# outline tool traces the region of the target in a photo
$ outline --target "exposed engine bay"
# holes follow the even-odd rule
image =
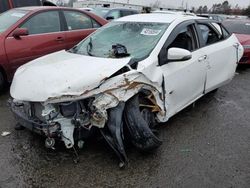
[[[155,136],[151,129],[154,128],[156,122],[155,113],[158,113],[160,109],[154,102],[154,96],[148,91],[142,90],[141,94],[135,95],[126,102],[119,101],[111,95],[101,94],[82,100],[67,102],[55,103],[25,102],[14,100],[10,100],[11,108],[21,125],[46,137],[45,143],[45,147],[54,149],[54,147],[56,140],[60,140],[64,142],[66,148],[70,149],[76,146],[79,148],[83,147],[83,143],[90,137],[93,131],[91,130],[97,128],[101,134],[119,158],[121,167],[125,165],[128,161],[124,144],[124,126],[127,127],[129,138],[134,146],[141,151],[149,151],[154,149],[161,145],[161,141]]]

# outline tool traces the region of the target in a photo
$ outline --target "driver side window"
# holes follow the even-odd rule
[[[20,27],[23,28],[27,28],[29,32],[29,34],[39,34],[56,32],[60,32],[60,23],[59,12],[57,11],[46,11],[48,12],[43,12],[36,15],[31,18]]]
[[[193,26],[191,25],[188,26],[179,32],[177,36],[174,40],[169,46],[168,49],[173,47],[185,49],[192,52],[198,48],[197,38],[196,33]]]
[[[193,23],[188,24],[184,23],[175,28],[170,35],[165,43],[158,56],[160,66],[168,63],[169,62],[168,55],[168,50],[171,48],[179,48],[187,50],[191,52],[194,51],[199,48],[199,42],[197,33],[195,28],[195,24]]]

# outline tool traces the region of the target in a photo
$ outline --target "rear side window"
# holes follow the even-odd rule
[[[205,45],[209,45],[215,43],[219,41],[223,38],[222,35],[222,31],[217,31],[217,32],[210,26],[206,24],[198,24],[199,27],[201,31],[203,40],[204,40],[205,44]]]
[[[102,26],[98,23],[98,22],[93,19],[92,20],[93,28],[98,28]]]
[[[10,8],[9,5],[8,0],[2,0],[0,6],[0,13],[4,12]]]
[[[59,32],[60,30],[60,20],[58,11],[49,11],[47,12],[39,13],[31,18],[25,23],[20,27],[23,28],[27,28],[29,32],[29,34],[38,34],[55,32]]]
[[[67,29],[69,30],[73,30],[86,29],[93,28],[93,26],[91,18],[82,13],[78,12],[70,11],[64,11],[65,18],[67,23]],[[98,27],[98,23],[94,23],[96,24],[96,27]]]
[[[221,25],[222,33],[224,38],[228,38],[230,35],[230,33],[222,26]]]

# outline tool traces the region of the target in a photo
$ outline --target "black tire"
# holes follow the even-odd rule
[[[220,88],[217,88],[215,89],[211,91],[210,92],[210,93],[215,94],[218,90]]]
[[[0,92],[2,92],[4,90],[5,86],[6,83],[5,78],[2,72],[0,70]]]
[[[160,146],[162,142],[160,140],[152,131],[150,127],[150,124],[152,124],[152,117],[148,111],[141,112],[139,105],[139,99],[138,95],[137,95],[133,97],[128,101],[127,102],[125,107],[124,116],[127,128],[128,129],[131,141],[134,146],[141,151],[145,151],[148,152],[154,150]]]

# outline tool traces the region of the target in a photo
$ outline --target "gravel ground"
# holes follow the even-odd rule
[[[146,155],[139,153],[133,148],[128,148],[127,153],[130,160],[129,166],[121,171],[118,167],[118,162],[115,155],[107,146],[103,140],[98,140],[88,143],[80,153],[80,163],[76,164],[72,163],[72,152],[67,150],[60,146],[56,151],[47,150],[44,146],[44,138],[25,130],[16,132],[13,128],[16,122],[13,117],[8,108],[6,102],[9,96],[8,91],[0,95],[0,133],[3,131],[10,131],[11,135],[4,137],[0,136],[0,188],[17,187],[114,187],[203,187],[224,188],[235,187],[246,188],[250,187],[250,110],[250,67],[241,67],[233,81],[229,84],[219,89],[216,93],[206,95],[191,106],[179,113],[164,124],[159,126],[160,137],[163,141],[162,145],[155,153]]]

